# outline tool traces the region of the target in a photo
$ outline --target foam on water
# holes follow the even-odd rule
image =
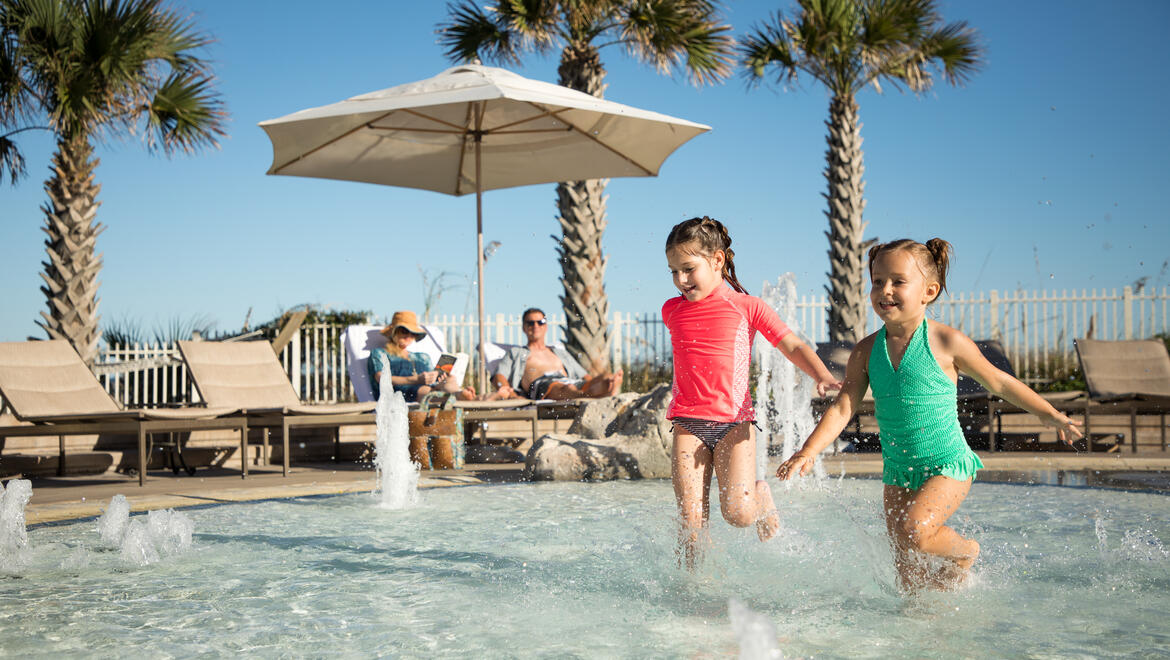
[[[753,611],[737,598],[731,597],[728,604],[729,618],[739,643],[739,659],[744,660],[771,660],[783,657],[777,638],[775,626],[769,617]]]
[[[418,485],[419,465],[411,461],[409,453],[409,426],[406,403],[402,394],[393,390],[389,369],[383,369],[380,384],[382,394],[376,405],[376,427],[375,466],[378,476],[378,488],[379,506],[389,509],[401,509],[416,506],[419,501]]]

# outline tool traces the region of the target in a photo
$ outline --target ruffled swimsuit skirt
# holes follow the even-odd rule
[[[930,348],[926,320],[915,332],[897,369],[893,369],[886,342],[886,328],[879,330],[872,348],[868,366],[870,383],[875,399],[875,415],[879,428],[883,459],[883,483],[913,490],[919,489],[931,477],[941,475],[960,481],[969,481],[984,464],[967,444],[958,421],[956,384],[942,371]]]

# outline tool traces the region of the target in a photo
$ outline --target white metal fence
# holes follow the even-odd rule
[[[960,293],[944,297],[927,309],[929,317],[959,329],[974,340],[991,339],[1000,341],[1018,375],[1028,381],[1041,382],[1060,376],[1076,366],[1073,339],[1083,337],[1107,340],[1140,339],[1170,332],[1170,288],[1136,290],[1127,285],[1121,289],[1042,291]],[[804,297],[797,303],[798,327],[813,342],[827,342],[827,304],[824,298]],[[871,332],[881,326],[871,308],[866,331]]]
[[[1170,331],[1170,290],[1133,290],[1129,287],[1118,290],[961,293],[942,300],[931,307],[932,318],[960,329],[974,339],[1000,339],[1019,376],[1037,382],[1057,376],[1075,365],[1072,338],[1122,339],[1145,338]],[[112,396],[128,407],[148,407],[186,403],[198,400],[174,345],[112,347],[103,351],[94,370]],[[343,327],[324,324],[304,325],[279,357],[301,399],[307,402],[349,401],[353,396],[341,345]],[[657,314],[613,314],[610,321],[612,363],[626,367],[647,363],[669,365],[671,357],[669,335]],[[474,355],[478,337],[476,318],[465,316],[437,316],[426,323],[440,328],[446,336],[446,349]],[[827,341],[825,298],[806,297],[796,302],[796,319],[788,319],[812,342]],[[484,334],[489,342],[510,344],[524,343],[518,315],[489,315]],[[560,344],[564,315],[551,314],[547,341]],[[112,365],[134,360],[146,368],[135,370],[115,369]],[[871,313],[868,330],[877,329],[878,321]]]

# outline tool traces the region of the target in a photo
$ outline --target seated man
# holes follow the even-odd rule
[[[492,381],[501,397],[522,396],[535,400],[542,399],[562,400],[588,397],[595,399],[619,393],[623,375],[620,369],[614,374],[589,375],[576,359],[561,347],[546,346],[547,320],[543,310],[531,308],[522,313],[523,331],[528,341],[527,347],[512,347],[500,362]]]

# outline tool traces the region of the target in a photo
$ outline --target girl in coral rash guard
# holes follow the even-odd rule
[[[736,278],[731,243],[726,227],[718,221],[704,216],[682,222],[672,229],[666,242],[666,255],[675,285],[682,294],[665,301],[661,315],[671,334],[674,367],[672,403],[666,416],[673,422],[672,481],[681,516],[680,553],[687,568],[694,568],[709,516],[709,495],[712,473],[718,477],[720,506],[725,521],[740,528],[755,524],[760,540],[767,540],[778,532],[779,520],[768,484],[755,478],[756,463],[753,425],[755,415],[749,390],[749,366],[753,336],[758,332],[815,381],[819,395],[840,386],[816,354],[792,332],[765,302],[748,294]]]

